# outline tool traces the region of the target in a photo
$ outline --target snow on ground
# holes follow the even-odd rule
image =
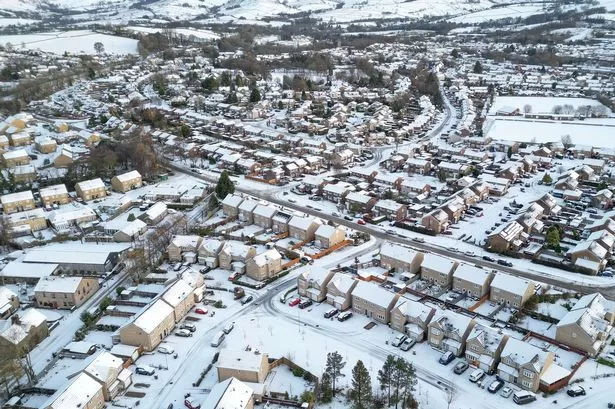
[[[495,7],[490,9],[478,11],[473,13],[462,15],[448,20],[451,22],[459,23],[474,24],[493,20],[497,20],[509,18],[524,18],[532,15],[542,13],[542,6],[535,4],[516,4],[504,7]]]
[[[594,99],[586,98],[553,97],[519,96],[496,96],[492,105],[488,113],[490,115],[495,115],[497,111],[505,107],[513,107],[518,109],[522,114],[524,111],[524,106],[529,105],[532,109],[531,113],[551,113],[555,106],[571,105],[575,110],[583,106],[602,106],[600,102]],[[565,31],[574,29],[561,29]]]
[[[23,18],[0,18],[0,27],[4,27],[14,25],[25,25],[34,24],[40,22],[40,20],[29,19]]]
[[[187,37],[193,36],[198,39],[211,40],[220,38],[220,36],[212,31],[203,29],[189,28],[174,28],[173,31],[176,34],[181,35]],[[136,26],[130,26],[126,28],[135,32],[152,33],[160,32],[164,29],[159,28]]]
[[[46,52],[61,54],[65,52],[80,54],[95,54],[94,43],[101,42],[104,46],[105,52],[111,54],[136,54],[138,41],[133,39],[103,34],[96,33],[86,30],[54,32],[32,34],[16,35],[8,35],[0,36],[0,44],[5,45],[9,43],[14,47],[20,49],[40,50]]]
[[[559,34],[568,35],[571,36],[564,40],[566,42],[570,42],[584,40],[591,36],[592,32],[592,28],[582,28],[567,28],[552,30],[551,33],[554,34]]]
[[[487,125],[488,130],[484,136],[497,140],[507,140],[511,141],[544,143],[551,142],[561,142],[562,136],[570,135],[572,144],[589,145],[596,147],[615,148],[615,140],[612,136],[615,131],[615,120],[607,118],[585,123],[581,121],[554,121],[499,118],[491,120],[491,126]]]

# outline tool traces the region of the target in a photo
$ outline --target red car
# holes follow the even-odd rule
[[[208,313],[207,309],[196,308],[194,312],[198,314],[205,315]]]
[[[196,400],[188,398],[186,398],[184,402],[185,406],[189,409],[199,409],[201,408],[201,404],[196,401]]]
[[[237,272],[234,273],[228,277],[228,281],[233,281],[239,278],[240,276],[241,275]]]
[[[289,302],[289,306],[293,307],[301,303],[301,298],[297,298],[295,299],[294,299]]]
[[[366,223],[363,219],[359,219],[357,223],[361,225],[365,225]]]

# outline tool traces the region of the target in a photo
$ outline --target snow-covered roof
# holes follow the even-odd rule
[[[419,318],[422,322],[426,322],[429,316],[434,310],[434,308],[422,303],[410,299],[405,297],[400,297],[396,303],[393,309],[399,309],[400,312],[406,316]]]
[[[184,280],[180,279],[169,287],[164,293],[161,298],[171,306],[176,307],[181,303],[188,297],[192,296],[193,288],[187,283]]]
[[[181,249],[191,249],[196,250],[201,242],[201,237],[197,235],[177,235],[172,238],[171,244]]]
[[[202,409],[245,409],[249,401],[253,394],[253,390],[244,383],[235,378],[230,378],[215,385],[211,390],[206,401],[202,406]]]
[[[323,237],[328,238],[330,237],[336,232],[337,228],[327,224],[321,224],[315,232],[315,236],[318,237]]]
[[[58,264],[34,263],[25,263],[16,260],[10,262],[0,271],[0,275],[6,277],[40,278],[50,276],[58,269]]]
[[[217,367],[220,368],[232,369],[250,371],[260,371],[263,364],[263,354],[256,354],[251,351],[246,351],[243,349],[223,349],[220,353],[217,363]],[[265,357],[265,363],[267,360]]]
[[[527,288],[534,285],[531,281],[521,278],[513,276],[508,274],[499,273],[495,275],[495,276],[491,284],[491,288],[497,288],[506,292],[521,296],[524,295],[527,290]]]
[[[39,192],[42,199],[43,198],[57,195],[68,194],[68,192],[65,185],[63,184],[56,184],[58,185],[48,186],[50,187],[41,188]]]
[[[611,328],[610,322],[605,319],[607,312],[614,312],[613,302],[607,301],[601,294],[595,293],[581,297],[568,313],[560,320],[557,326],[560,327],[576,323],[591,337],[596,338],[598,332],[608,332]]]
[[[0,197],[0,202],[4,205],[23,201],[34,200],[32,192],[28,190],[29,191],[25,191],[7,194]]]
[[[390,242],[386,242],[381,245],[380,252],[381,257],[383,256],[409,263],[412,263],[415,258],[419,253],[408,247],[403,246]]]
[[[290,219],[288,224],[289,228],[291,227],[300,230],[304,231],[308,230],[313,223],[321,224],[320,220],[316,219],[312,217],[307,217],[295,216]]]
[[[502,351],[501,356],[502,358],[506,357],[509,358],[518,365],[522,365],[530,362],[535,359],[537,359],[537,363],[541,365],[535,367],[538,373],[544,363],[546,358],[548,355],[548,351],[545,351],[527,342],[511,337],[510,336]]]
[[[254,200],[250,199],[244,199],[239,206],[239,210],[242,211],[246,211],[251,212],[258,206],[258,202]]]
[[[97,178],[93,179],[79,182],[76,184],[76,188],[78,186],[82,191],[86,192],[90,190],[100,189],[104,189],[105,187],[104,183],[103,182],[100,178]]]
[[[235,194],[228,194],[224,199],[221,204],[224,206],[237,207],[242,203],[243,199],[243,197],[239,195]]]
[[[448,274],[455,268],[455,261],[451,259],[432,253],[428,253],[424,255],[423,260],[421,264],[421,268],[426,268],[438,272]]]
[[[52,398],[53,400],[47,407],[51,409],[80,409],[85,407],[93,397],[102,390],[102,385],[85,373],[81,373],[75,377],[72,382],[68,384],[67,388],[56,397],[55,394]]]
[[[484,284],[491,274],[490,272],[474,266],[469,264],[461,263],[456,269],[452,277],[482,286]]]
[[[70,277],[52,276],[44,277],[39,280],[34,289],[34,292],[65,293],[74,294],[77,290],[79,286],[83,279],[83,277]]]
[[[3,156],[6,160],[11,159],[15,159],[28,156],[26,150],[22,149],[18,149],[16,150],[8,151],[3,153]]]
[[[276,208],[266,205],[259,205],[253,210],[253,214],[256,216],[261,216],[266,218],[270,218],[274,215],[277,210]]]
[[[330,285],[333,288],[337,289],[337,291],[344,294],[351,290],[352,286],[357,282],[352,276],[340,272],[336,272],[333,277],[327,286],[329,288]]]
[[[33,248],[27,252],[23,259],[24,263],[81,264],[91,265],[94,264],[104,265],[107,261],[112,253],[122,252],[130,247],[130,244],[120,243],[78,243],[73,242],[67,243],[52,244],[42,247]]]
[[[247,257],[248,253],[253,247],[237,241],[228,241],[224,243],[222,250],[223,251],[235,257],[243,258]]]
[[[135,170],[121,174],[115,176],[120,182],[124,182],[131,181],[135,179],[141,178],[141,177],[140,173],[136,170]]]
[[[83,370],[89,374],[89,375],[102,382],[106,383],[114,376],[117,371],[121,370],[124,361],[108,352],[103,350],[97,355],[95,357],[91,363]]]
[[[167,205],[163,202],[157,202],[151,206],[145,213],[147,217],[151,220],[155,220],[156,219],[165,212],[167,211]]]
[[[259,254],[253,258],[253,261],[256,265],[261,266],[267,265],[269,262],[277,260],[281,260],[281,256],[279,252],[275,249],[270,249],[260,254]]]
[[[170,315],[173,314],[173,308],[162,299],[158,299],[152,304],[146,307],[136,318],[133,322],[134,325],[149,334]]]
[[[328,269],[320,267],[314,267],[301,273],[302,279],[308,281],[312,287],[321,287],[326,279],[331,275],[331,271]]]
[[[395,298],[396,294],[370,282],[359,281],[352,291],[353,298],[359,298],[383,308],[387,308]]]

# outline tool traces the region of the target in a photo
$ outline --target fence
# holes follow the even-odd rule
[[[319,259],[352,243],[354,242],[351,240],[345,240],[332,246],[318,253],[312,255],[308,255],[313,259]]]

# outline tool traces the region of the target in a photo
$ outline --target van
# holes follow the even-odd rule
[[[477,369],[471,373],[469,379],[471,382],[475,383],[477,382],[485,376],[485,372],[481,369]]]
[[[226,334],[228,334],[233,330],[234,326],[234,322],[229,322],[224,326],[223,331]]]
[[[513,395],[513,400],[516,404],[521,405],[526,404],[532,402],[536,400],[536,397],[534,393],[527,391],[524,390],[520,391],[516,391]]]
[[[342,322],[348,319],[352,316],[352,312],[350,311],[344,311],[338,315],[338,321]]]
[[[225,337],[225,333],[222,331],[218,331],[214,336],[210,344],[212,347],[216,347],[220,346],[223,341]]]

